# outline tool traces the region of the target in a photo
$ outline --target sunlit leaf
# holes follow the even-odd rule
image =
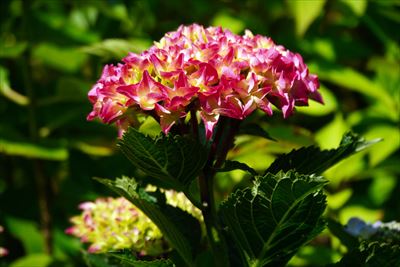
[[[114,58],[119,60],[124,57],[128,55],[129,52],[139,53],[146,49],[150,47],[151,43],[150,41],[143,39],[135,39],[131,40],[119,39],[106,39],[101,42],[92,44],[93,45],[82,47],[81,50],[90,54],[99,56],[107,59]]]
[[[353,193],[353,190],[350,188],[346,188],[346,189],[336,192],[332,194],[327,194],[327,197],[328,207],[335,210],[340,208],[349,200]]]
[[[43,237],[39,230],[39,225],[35,221],[20,219],[22,218],[10,217],[6,217],[6,225],[7,229],[12,235],[16,237],[21,241],[26,253],[31,254],[41,253],[45,251],[45,242]],[[25,266],[31,266],[30,264]]]
[[[68,151],[66,147],[61,145],[55,145],[43,143],[39,144],[27,141],[17,141],[0,138],[0,152],[9,155],[18,156],[22,156],[30,158],[34,158],[50,160],[58,160],[56,161],[66,160],[68,157]]]
[[[215,26],[222,26],[220,27],[226,28],[230,30],[234,33],[239,33],[245,29],[245,23],[238,18],[222,12],[223,13],[220,13],[216,14],[212,21],[212,25]]]
[[[52,67],[59,70],[69,72],[75,72],[79,70],[86,59],[87,55],[72,47],[70,48],[57,46],[51,43],[42,43],[33,49],[33,58],[37,61],[42,63],[47,66]]]
[[[7,43],[2,41],[1,43],[0,41],[0,58],[16,58],[18,57],[24,52],[28,45],[26,42],[17,43],[12,45],[8,44]]]
[[[388,95],[387,91],[378,84],[369,79],[359,72],[353,69],[347,67],[339,66],[332,64],[313,63],[309,64],[310,68],[313,72],[318,73],[319,78],[324,81],[328,81],[344,87],[349,89],[363,94],[372,98],[383,102],[390,109],[395,109],[396,104],[390,95]]]
[[[91,144],[87,142],[79,141],[75,141],[77,142],[71,142],[70,146],[75,148],[89,155],[98,156],[109,156],[113,154],[114,154],[115,150],[110,147],[98,145]]]
[[[20,258],[12,263],[11,263],[10,267],[23,267],[27,266],[44,267],[48,267],[51,262],[52,262],[52,257],[47,254],[37,254],[33,253],[35,254],[30,254],[21,258]]]
[[[352,179],[357,179],[360,174],[368,170],[369,166],[365,159],[365,155],[369,152],[367,151],[362,151],[342,161],[325,171],[323,174],[330,182],[330,186],[333,188],[338,188],[343,182],[354,180]]]
[[[372,182],[368,190],[370,198],[371,198],[375,205],[380,206],[386,201],[388,200],[396,186],[397,180],[399,179],[392,174],[388,172],[381,172],[374,175]]]
[[[343,115],[340,113],[336,113],[334,119],[330,122],[324,125],[324,127],[319,130],[315,135],[315,139],[320,147],[325,149],[334,148],[340,141],[341,136],[346,132],[348,131],[349,127],[347,126],[347,122],[343,119]],[[336,134],[331,134],[334,133]]]
[[[28,105],[29,101],[29,99],[25,96],[17,92],[10,87],[9,74],[7,69],[1,66],[0,67],[0,94],[6,97],[12,101],[18,104],[23,106]]]
[[[287,2],[290,8],[295,19],[296,25],[296,31],[297,35],[302,36],[317,17],[321,15],[323,11],[324,3],[325,5],[325,0],[316,0],[312,1],[302,0],[295,1],[289,1]]]
[[[375,147],[372,147],[369,156],[371,165],[374,166],[378,164],[393,153],[399,149],[400,145],[400,132],[398,126],[381,125],[377,125],[371,128],[365,135],[366,137],[371,138],[383,138],[382,142]]]
[[[152,117],[150,116],[146,118],[144,122],[140,125],[139,130],[142,133],[148,135],[152,137],[156,137],[161,131],[162,130],[160,124]]]
[[[270,149],[271,144],[276,142],[269,141],[262,137],[255,137],[251,135],[241,135],[236,138],[235,145],[235,149],[230,151],[228,155],[229,160],[241,162],[246,164],[250,167],[256,170],[263,170],[267,168],[271,164],[275,158],[271,153],[275,152]]]
[[[331,39],[323,38],[315,38],[317,39],[309,40],[304,40],[299,44],[304,51],[309,54],[315,55],[316,56],[318,55],[324,59],[328,61],[334,61],[337,57],[334,45],[334,43]]]
[[[348,1],[347,1],[342,0],[341,2],[342,2],[350,7],[354,13],[358,16],[361,16],[365,13],[367,6],[368,3],[367,0]]]

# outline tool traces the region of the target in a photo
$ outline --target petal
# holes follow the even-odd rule
[[[205,128],[206,139],[209,140],[212,138],[214,129],[218,121],[220,115],[218,114],[210,114],[203,111],[202,112],[201,110],[200,115],[204,124]]]

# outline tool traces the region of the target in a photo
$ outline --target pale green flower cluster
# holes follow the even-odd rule
[[[154,256],[159,255],[169,249],[158,227],[143,213],[125,198],[110,198],[100,198],[92,202],[85,202],[79,205],[79,209],[83,210],[82,214],[75,216],[70,219],[73,226],[67,229],[66,233],[79,237],[82,242],[91,244],[87,250],[92,253],[98,253],[123,249],[131,249],[137,252],[141,255],[150,255]],[[189,213],[200,221],[203,221],[201,211],[197,208],[188,200],[184,194],[171,190],[162,190],[166,197],[167,204],[181,209]],[[151,192],[156,190],[156,187],[148,186],[145,191]]]
[[[83,203],[79,206],[83,211],[81,215],[70,218],[73,226],[67,229],[66,233],[71,234],[80,238],[82,242],[91,243],[87,251],[92,253],[123,249],[129,248],[143,255],[158,255],[164,252],[166,246],[160,231],[154,223],[138,209],[132,204],[124,198],[100,198],[92,202],[87,202]]]

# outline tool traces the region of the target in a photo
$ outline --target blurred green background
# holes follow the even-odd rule
[[[399,124],[400,102],[400,1],[367,1],[363,0],[309,1],[222,0],[216,1],[141,0],[137,1],[119,0],[37,0],[33,1],[1,0],[0,5],[1,14],[0,57],[0,223],[6,230],[0,236],[0,245],[9,249],[9,255],[0,259],[0,266],[84,266],[80,251],[83,247],[77,239],[65,235],[64,231],[69,225],[68,218],[78,213],[77,203],[112,194],[90,178],[95,176],[112,178],[125,174],[130,175],[135,171],[115,147],[117,129],[97,122],[87,122],[85,118],[91,108],[86,93],[99,77],[104,64],[117,62],[130,51],[139,52],[149,47],[153,40],[159,40],[165,32],[174,30],[181,24],[221,25],[238,34],[249,28],[253,33],[271,36],[275,42],[301,54],[312,72],[319,75],[325,106],[311,102],[311,107],[299,108],[294,116],[284,121],[279,113],[270,118],[258,113],[251,118],[269,132],[278,142],[247,136],[240,136],[229,158],[242,161],[259,170],[267,168],[276,155],[307,145],[318,145],[327,149],[337,146],[343,133],[351,129],[369,139],[383,138],[382,142],[352,157],[325,173],[330,182],[328,188],[328,208],[326,215],[345,224],[352,215],[369,221],[382,220],[400,220],[400,141]],[[327,230],[299,252],[291,262],[292,266],[318,266],[337,261],[345,251],[338,241]],[[226,174],[219,174],[217,185],[220,200],[246,178],[244,173],[239,171]]]

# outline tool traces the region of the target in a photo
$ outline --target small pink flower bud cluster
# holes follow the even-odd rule
[[[7,256],[9,252],[8,251],[6,248],[2,247],[0,247],[0,257],[2,257]],[[4,232],[4,227],[0,225],[0,233]]]
[[[221,115],[242,120],[258,108],[271,116],[273,112],[271,104],[281,110],[286,119],[293,111],[295,106],[308,105],[309,98],[322,103],[322,99],[317,90],[319,85],[317,76],[310,74],[301,56],[275,44],[270,38],[253,34],[249,31],[240,36],[220,27],[207,27],[195,24],[188,26],[180,26],[176,31],[167,33],[163,38],[149,49],[140,54],[131,53],[118,65],[105,65],[102,76],[89,92],[89,98],[93,105],[93,110],[88,116],[88,120],[98,117],[105,123],[115,122],[122,131],[133,122],[131,115],[138,111],[156,114],[162,129],[166,134],[178,120],[186,117],[190,110],[199,112],[205,126],[207,138],[211,138],[214,128]]]
[[[70,218],[73,226],[67,229],[66,233],[79,237],[82,242],[91,244],[88,249],[89,253],[107,252],[107,251],[123,249],[131,249],[143,255],[158,255],[164,252],[164,243],[161,232],[153,222],[125,198],[100,198],[92,202],[84,202],[78,207],[83,211],[81,215]]]

